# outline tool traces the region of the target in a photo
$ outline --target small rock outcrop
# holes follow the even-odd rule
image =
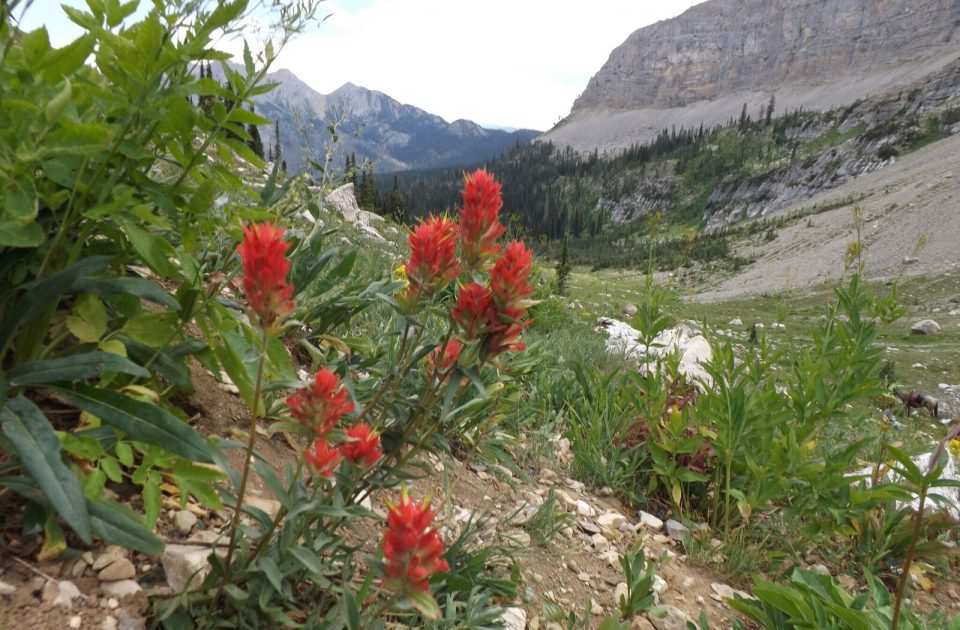
[[[940,332],[941,328],[937,322],[931,319],[925,319],[914,323],[911,327],[911,334],[928,335]]]
[[[695,383],[700,387],[707,388],[712,386],[712,379],[702,365],[713,358],[712,349],[709,343],[702,335],[685,325],[665,330],[658,334],[648,346],[644,345],[639,331],[625,323],[611,318],[602,317],[597,320],[597,327],[608,335],[607,351],[611,353],[620,353],[639,362],[642,371],[652,367],[655,362],[673,353],[680,354],[679,371],[691,382]]]
[[[324,199],[324,204],[331,206],[342,214],[345,220],[365,234],[376,240],[381,241],[385,240],[378,230],[371,226],[371,221],[383,221],[380,215],[360,209],[357,202],[353,184],[348,183],[330,192]]]

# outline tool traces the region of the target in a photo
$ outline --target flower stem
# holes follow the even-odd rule
[[[212,601],[212,606],[215,607],[221,593],[229,580],[232,559],[237,543],[242,507],[248,481],[255,443],[257,423],[259,412],[259,401],[262,387],[267,348],[267,331],[263,329],[261,339],[261,351],[259,361],[250,422],[248,429],[249,434],[247,446],[245,453],[245,460],[235,508],[231,524],[231,535],[224,567],[223,575],[217,592]]]

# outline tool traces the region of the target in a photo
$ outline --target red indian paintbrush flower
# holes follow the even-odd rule
[[[404,488],[398,505],[387,505],[390,509],[387,519],[388,525],[382,545],[385,562],[386,578],[383,585],[400,594],[410,591],[427,591],[429,587],[428,578],[434,574],[449,570],[449,565],[445,559],[440,558],[444,551],[439,537],[434,529],[428,528],[435,516],[429,508],[429,499],[420,504],[412,502]]]
[[[498,322],[490,327],[490,332],[484,341],[485,351],[485,358],[490,359],[506,351],[523,351],[527,345],[519,340],[519,337],[525,327],[532,321],[524,318],[527,309],[509,306],[497,313]]]
[[[459,230],[456,224],[447,217],[431,217],[416,226],[408,239],[411,253],[405,269],[409,285],[401,297],[401,301],[411,307],[421,294],[427,297],[440,291],[460,274],[460,266],[455,254]]]
[[[532,289],[528,281],[528,275],[532,268],[532,256],[530,251],[522,242],[514,241],[509,244],[504,252],[496,262],[491,272],[490,287],[493,300],[498,311],[502,311],[508,307],[520,307],[518,303],[529,295]]]
[[[466,176],[465,185],[462,193],[463,203],[461,219],[462,253],[464,265],[470,270],[481,269],[486,260],[500,252],[495,242],[506,230],[498,220],[498,214],[502,205],[501,186],[485,169],[479,169]]]
[[[456,303],[451,312],[452,317],[462,330],[465,338],[470,341],[478,339],[488,331],[489,327],[497,322],[496,313],[490,293],[488,289],[476,283],[470,283],[460,289]]]
[[[243,268],[243,286],[247,301],[259,320],[260,326],[265,329],[269,329],[289,315],[295,307],[295,302],[291,298],[294,289],[285,281],[290,265],[284,254],[290,245],[283,240],[284,229],[268,222],[243,228],[245,238],[238,249]]]
[[[330,370],[323,368],[317,372],[311,386],[299,390],[294,394],[287,398],[287,404],[293,417],[306,427],[320,436],[325,436],[342,416],[354,410],[354,403],[347,399],[348,394],[340,385],[337,377]]]
[[[370,426],[366,423],[361,423],[349,428],[345,432],[347,439],[340,447],[341,454],[349,461],[356,464],[361,463],[366,466],[371,466],[379,460],[383,453],[380,447],[380,437],[372,431]]]
[[[331,478],[343,460],[343,456],[337,449],[332,447],[324,438],[317,438],[311,446],[307,448],[304,454],[304,458],[316,475]]]
[[[451,370],[457,359],[462,349],[462,344],[455,339],[451,339],[444,347],[439,346],[425,358],[427,373],[430,378],[443,378]]]

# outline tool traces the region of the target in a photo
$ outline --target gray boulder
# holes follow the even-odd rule
[[[940,332],[941,328],[938,323],[931,319],[925,319],[914,323],[911,327],[911,333],[915,334],[924,335],[934,334]]]

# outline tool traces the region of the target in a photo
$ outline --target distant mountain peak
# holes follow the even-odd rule
[[[302,170],[304,162],[302,145],[306,142],[313,152],[329,142],[328,121],[330,110],[336,109],[340,118],[338,138],[343,152],[374,162],[377,171],[386,172],[422,168],[451,167],[472,164],[500,155],[507,148],[530,141],[541,132],[531,130],[507,131],[485,128],[472,121],[460,119],[448,124],[443,118],[411,105],[401,103],[385,93],[347,82],[326,96],[314,90],[288,69],[281,69],[268,75],[267,79],[279,84],[275,90],[257,98],[259,111],[267,117],[280,121],[282,152],[290,170]],[[266,145],[274,145],[273,128],[262,131]]]

